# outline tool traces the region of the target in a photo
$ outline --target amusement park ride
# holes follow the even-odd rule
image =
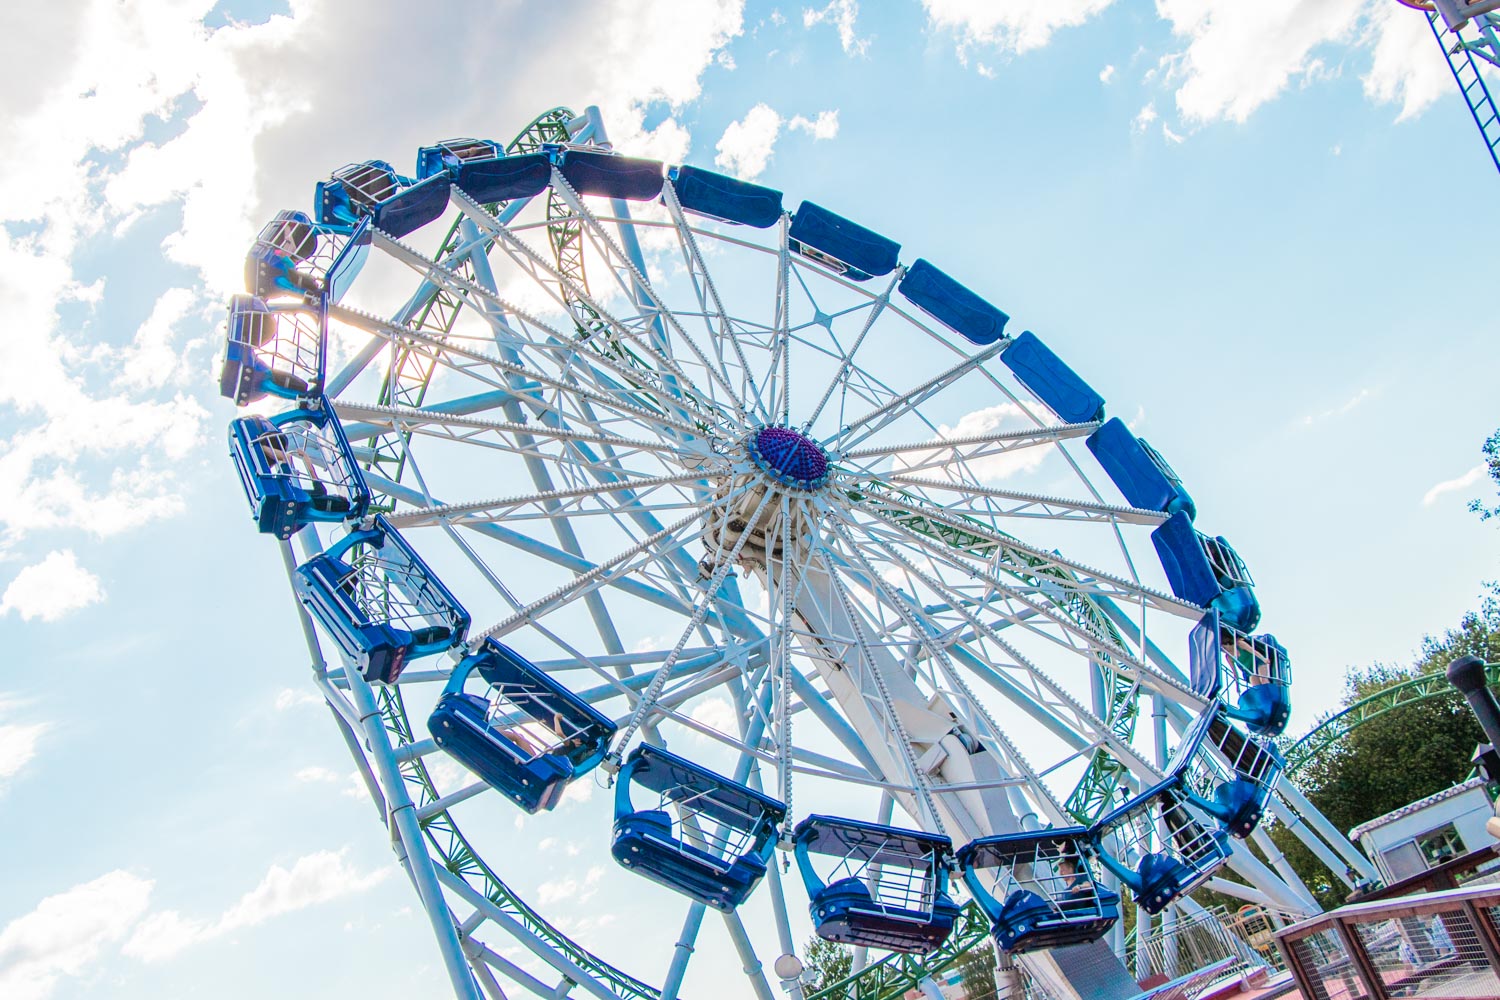
[[[674,1000],[710,908],[739,957],[748,993],[771,1000],[767,966],[793,1000],[807,1000],[790,913],[805,905],[817,934],[855,948],[855,976],[824,996],[893,997],[992,937],[1050,997],[1131,996],[1122,918],[1132,907],[1137,936],[1203,910],[1188,895],[1201,886],[1291,915],[1318,906],[1265,831],[1273,816],[1349,885],[1375,869],[1287,780],[1275,741],[1289,721],[1291,657],[1268,632],[1247,565],[1201,514],[1176,473],[1051,346],[937,265],[829,208],[692,166],[626,157],[612,151],[596,109],[546,112],[509,143],[457,138],[419,149],[411,177],[376,159],[341,168],[316,186],[313,214],[285,210],[263,229],[246,259],[247,292],[231,302],[222,393],[255,413],[232,421],[228,444],[259,529],[280,546],[319,688],[355,760],[439,944],[456,995]],[[682,920],[659,934],[637,925],[632,948],[658,948],[663,975],[648,984],[574,942],[506,884],[526,863],[493,847],[506,813],[552,811],[579,780],[614,784],[613,858],[648,891],[681,896]]]

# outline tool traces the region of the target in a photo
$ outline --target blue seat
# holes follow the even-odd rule
[[[265,299],[280,295],[316,296],[322,291],[322,282],[310,265],[318,250],[320,233],[304,212],[283,210],[278,212],[270,223],[262,228],[245,260],[245,286],[254,296]]]
[[[394,683],[410,660],[447,650],[463,641],[470,622],[469,615],[402,536],[378,514],[370,528],[354,531],[298,568],[294,580],[299,600],[333,638],[348,661],[371,683]]]
[[[1191,521],[1196,515],[1195,503],[1183,487],[1181,480],[1155,449],[1142,439],[1136,438],[1119,418],[1111,418],[1089,436],[1085,443],[1103,469],[1131,506],[1142,509],[1162,511],[1169,514],[1183,511]]]
[[[703,904],[727,912],[744,902],[764,875],[775,844],[775,830],[786,814],[783,803],[656,746],[640,745],[629,755],[617,778],[612,856],[624,867]],[[655,793],[658,801],[646,809],[637,809],[632,800],[632,788]],[[666,810],[669,806],[679,814],[676,823]]]
[[[960,909],[948,892],[947,860],[951,852],[951,841],[945,836],[831,816],[809,815],[794,830],[794,852],[809,898],[809,910],[819,937],[849,945],[920,954],[937,949],[951,934]],[[818,855],[827,871],[820,874],[813,856]]]
[[[1033,333],[1026,330],[1001,353],[1001,361],[1010,368],[1020,382],[1030,390],[1065,423],[1084,423],[1102,419],[1104,414],[1104,399],[1085,382]]]
[[[229,433],[230,450],[259,531],[285,539],[312,522],[338,522],[362,519],[369,507],[370,493],[338,420],[333,418],[326,404],[310,408],[297,408],[272,417],[250,416],[231,421]]]
[[[455,669],[428,720],[428,730],[437,744],[485,781],[529,813],[553,809],[561,799],[567,783],[593,769],[602,759],[616,730],[614,723],[509,647],[488,637],[480,650],[467,656]],[[492,698],[464,692],[465,683],[476,671],[494,693]]]
[[[809,201],[803,201],[795,213],[789,232],[791,249],[853,280],[867,280],[871,277],[888,274],[897,267],[900,245],[893,241]]]
[[[288,399],[311,398],[321,394],[324,375],[326,343],[324,315],[320,307],[313,316],[304,305],[270,305],[255,296],[237,295],[232,297],[229,310],[224,358],[220,374],[220,393],[241,406],[271,396]]]
[[[414,181],[400,177],[388,163],[376,159],[345,166],[335,171],[329,180],[317,182],[315,198],[319,223],[350,227],[367,217],[372,225],[397,238],[403,237],[440,217],[447,207],[450,178],[445,173]]]
[[[1119,919],[1119,896],[1102,886],[1095,871],[1089,832],[1081,826],[980,838],[960,848],[957,857],[966,886],[991,923],[991,933],[1001,950],[1018,952],[1086,943],[1100,939]]]
[[[671,168],[669,174],[680,206],[685,211],[722,221],[764,229],[775,225],[783,215],[782,192],[696,167],[685,165]]]
[[[1153,915],[1206,881],[1231,855],[1228,835],[1222,830],[1205,826],[1189,812],[1181,772],[1177,772],[1103,816],[1091,829],[1090,835],[1101,863],[1130,890],[1140,906]],[[1164,842],[1152,847],[1150,838],[1161,824],[1168,831]]]
[[[1273,746],[1253,740],[1237,729],[1220,704],[1211,701],[1204,713],[1185,731],[1170,763],[1170,772],[1179,778],[1180,791],[1187,801],[1216,820],[1222,831],[1242,839],[1248,836],[1259,824],[1281,771],[1281,758]]]
[[[1242,632],[1250,632],[1260,620],[1260,607],[1253,590],[1253,583],[1238,556],[1223,537],[1212,538],[1196,531],[1186,512],[1179,511],[1152,531],[1152,540],[1173,593],[1182,600],[1218,611],[1222,622]]]
[[[1290,711],[1290,697],[1289,686],[1279,683],[1266,683],[1247,686],[1240,695],[1236,704],[1225,708],[1230,717],[1245,724],[1250,730],[1261,736],[1276,737],[1284,732],[1289,721]]]
[[[663,165],[660,161],[625,157],[610,153],[570,149],[562,152],[559,170],[578,194],[638,201],[650,201],[659,197],[664,183]]]
[[[919,259],[907,271],[898,285],[899,291],[917,307],[976,345],[986,345],[999,341],[1010,317],[971,290],[924,259]]]

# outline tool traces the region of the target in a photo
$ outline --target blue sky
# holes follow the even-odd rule
[[[1267,620],[1295,658],[1295,732],[1336,703],[1346,666],[1409,659],[1423,634],[1452,624],[1494,575],[1500,536],[1464,508],[1486,492],[1478,446],[1499,422],[1492,389],[1500,332],[1490,294],[1487,203],[1497,181],[1437,50],[1416,14],[1347,0],[982,2],[780,4],[624,2],[445,6],[416,17],[397,4],[74,3],[1,16],[0,295],[11,321],[0,348],[0,713],[0,992],[19,997],[434,995],[441,970],[367,803],[351,793],[349,758],[312,690],[275,549],[252,532],[221,441],[233,409],[214,392],[223,307],[254,229],[277,208],[309,205],[313,182],[344,161],[380,156],[404,166],[417,146],[458,133],[506,137],[547,106],[599,104],[621,149],[727,169],[832,207],[937,259],[1054,345],[1178,467],[1212,530],[1230,536],[1256,576]],[[526,853],[515,887],[566,928],[631,968],[630,920],[677,920],[680,908],[647,900],[608,862],[602,794],[503,832],[502,850]]]

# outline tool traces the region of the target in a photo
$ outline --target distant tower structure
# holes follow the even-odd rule
[[[1492,161],[1500,170],[1500,111],[1475,59],[1479,59],[1500,68],[1500,0],[1397,0],[1402,4],[1424,12],[1434,36],[1443,50],[1451,70],[1483,138]]]

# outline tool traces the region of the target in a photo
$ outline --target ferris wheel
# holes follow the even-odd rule
[[[458,996],[507,996],[502,980],[541,995],[672,998],[692,982],[694,945],[713,909],[744,966],[747,995],[803,994],[798,928],[856,948],[856,972],[879,967],[881,954],[945,957],[991,935],[1057,998],[1082,995],[1120,949],[1121,909],[1135,905],[1140,921],[1194,906],[1188,894],[1203,885],[1296,914],[1317,906],[1265,833],[1264,816],[1283,819],[1337,873],[1373,876],[1369,864],[1286,783],[1273,741],[1289,718],[1290,656],[1259,624],[1260,606],[1248,569],[1225,537],[1209,534],[1178,474],[1051,345],[962,282],[985,286],[983,261],[957,260],[950,272],[829,208],[703,169],[623,156],[611,149],[597,113],[554,109],[507,144],[465,138],[422,148],[410,178],[380,160],[350,164],[317,185],[314,213],[280,212],[247,257],[247,293],[231,302],[221,391],[252,412],[231,423],[230,449],[260,530],[279,539],[314,671],[433,928]],[[498,814],[548,814],[582,783],[609,784],[614,814],[589,835],[643,891],[681,899],[681,922],[632,931],[627,957],[657,949],[650,983],[563,933],[505,882],[525,865],[486,847]]]

